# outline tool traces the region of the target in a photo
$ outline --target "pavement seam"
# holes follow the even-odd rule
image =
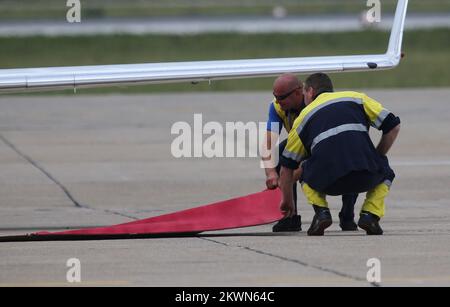
[[[367,280],[359,277],[348,274],[332,269],[321,266],[313,265],[306,262],[270,253],[252,248],[247,246],[235,245],[235,247],[248,251],[262,255],[267,256],[281,260],[301,265],[303,267],[316,269],[320,271],[328,273],[353,280],[354,281],[368,282]],[[203,238],[199,238],[208,241],[228,247],[234,247],[226,243],[211,239]],[[371,282],[369,284],[374,287],[380,287],[381,285],[379,283]]]
[[[1,134],[0,135],[0,140],[11,149],[18,155],[24,159],[34,167],[44,174],[45,176],[58,186],[69,199],[75,206],[75,207],[97,211],[101,211],[112,214],[136,220],[139,218],[132,216],[128,215],[111,210],[107,209],[108,210],[96,209],[91,207],[87,205],[81,203],[77,201],[67,188],[44,168],[35,161],[32,158],[21,151],[12,143]]]
[[[133,220],[137,220],[140,218],[133,216],[129,215],[115,211],[108,209],[101,209],[102,211],[106,213],[110,213],[114,215],[125,217]],[[95,210],[99,210],[97,209],[92,209]]]
[[[13,144],[8,140],[1,134],[0,135],[0,139],[11,149],[17,154],[24,159],[41,172],[49,179],[59,187],[64,193],[72,202],[75,206],[76,207],[81,208],[90,209],[88,206],[80,204],[71,194],[67,188],[47,171],[35,161],[33,159],[22,152]]]

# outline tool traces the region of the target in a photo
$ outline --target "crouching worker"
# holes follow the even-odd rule
[[[367,235],[381,235],[383,231],[379,224],[380,218],[384,216],[385,210],[384,200],[388,193],[395,175],[389,165],[386,155],[397,137],[400,127],[400,119],[386,109],[378,102],[361,93],[351,91],[333,92],[332,82],[326,74],[320,73],[309,76],[305,83],[303,91],[306,106],[295,121],[289,134],[287,144],[280,160],[281,167],[279,183],[283,195],[280,208],[287,217],[292,216],[295,211],[292,189],[294,178],[294,170],[298,168],[301,161],[302,177],[302,189],[309,204],[313,205],[315,214],[307,235],[323,235],[325,230],[333,223],[325,195],[340,195],[367,192],[360,214],[358,226],[366,231]],[[370,126],[384,132],[377,147],[372,143],[368,131]]]
[[[274,99],[270,104],[267,125],[266,144],[266,148],[272,150],[272,144],[276,144],[279,138],[279,135],[283,127],[289,133],[293,127],[293,123],[305,107],[303,95],[303,84],[295,75],[287,73],[280,76],[275,80],[273,87],[273,93]],[[273,232],[294,231],[301,231],[301,217],[297,211],[297,188],[296,181],[301,177],[301,169],[299,168],[294,171],[294,180],[291,186],[293,198],[294,206],[293,214],[281,220],[273,226]],[[354,220],[354,207],[358,194],[346,194],[342,196],[342,208],[339,216],[340,222],[340,226],[343,231],[352,231],[357,230],[357,226]],[[278,182],[281,165],[278,163],[280,159],[272,160],[273,156],[263,158],[265,162],[266,185],[268,189],[274,189],[278,188]],[[273,154],[277,157],[281,156],[288,141],[284,139],[274,151],[279,155]]]

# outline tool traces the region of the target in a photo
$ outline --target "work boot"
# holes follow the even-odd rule
[[[383,231],[379,224],[379,222],[380,218],[378,216],[366,211],[362,211],[360,214],[360,217],[358,222],[358,226],[366,231],[367,235],[382,235]]]
[[[315,212],[311,225],[307,232],[308,236],[323,236],[324,234],[324,230],[329,227],[332,223],[332,220],[330,212],[328,208],[318,207],[320,206],[313,205]]]
[[[342,212],[340,212],[339,215],[339,221],[340,221],[339,225],[343,232],[344,231],[357,231],[358,229],[358,227],[354,220],[353,214],[351,217],[344,217]]]
[[[299,215],[293,215],[295,216],[285,218],[278,221],[278,223],[273,226],[272,231],[275,232],[288,232],[301,231],[301,216]]]

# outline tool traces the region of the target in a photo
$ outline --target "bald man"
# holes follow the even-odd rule
[[[288,134],[292,128],[293,123],[305,106],[303,94],[303,83],[293,74],[287,73],[278,77],[273,84],[273,93],[274,99],[270,104],[267,125],[266,145],[269,151],[278,139],[283,126]],[[295,211],[293,216],[284,218],[272,227],[273,232],[296,231],[301,231],[301,217],[298,213],[297,208],[297,188],[296,181],[300,179],[301,175],[301,168],[297,168],[294,172],[293,194]],[[342,195],[343,206],[339,214],[340,222],[340,226],[343,231],[352,231],[357,230],[357,226],[354,220],[354,205],[358,195],[356,194]],[[275,167],[266,162],[271,158],[262,158],[265,163],[266,185],[268,189],[276,189],[279,185],[278,183],[280,171],[280,167],[279,163]],[[278,153],[280,157],[283,152],[288,140],[285,140],[278,145]]]

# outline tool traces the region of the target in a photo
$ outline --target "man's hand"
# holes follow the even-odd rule
[[[284,214],[284,218],[291,217],[295,215],[295,210],[294,205],[292,200],[288,201],[283,199],[280,204],[280,211]]]
[[[301,164],[298,169],[294,170],[293,177],[294,182],[295,182],[299,180],[302,174],[303,170]]]
[[[270,173],[266,178],[266,187],[271,190],[276,189],[278,186],[278,181],[279,177],[278,177],[277,173]]]

